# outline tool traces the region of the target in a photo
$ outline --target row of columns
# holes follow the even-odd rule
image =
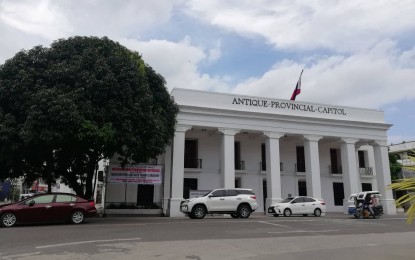
[[[170,160],[169,156],[171,156],[171,172],[170,167],[166,167],[165,176],[164,202],[168,205],[167,215],[174,217],[183,215],[180,211],[180,204],[183,199],[184,157],[185,132],[192,128],[189,126],[177,126],[173,144],[172,154],[166,152],[166,160]],[[266,138],[266,157],[267,165],[266,169],[267,187],[267,193],[266,208],[272,203],[282,200],[281,187],[280,156],[279,140],[285,134],[273,132],[264,132]],[[322,198],[321,180],[320,173],[320,163],[318,143],[322,137],[313,135],[304,135],[305,140],[304,147],[306,168],[307,170],[306,179],[308,196],[318,198]],[[382,196],[381,200],[386,214],[396,214],[396,210],[391,190],[385,190],[384,187],[391,183],[390,175],[388,154],[386,142],[378,142],[373,144],[375,159],[376,179]],[[356,147],[357,139],[346,138],[342,138],[341,151],[341,157],[343,169],[343,174],[344,192],[346,196],[361,191],[360,178],[358,171],[356,156]],[[234,188],[235,182],[234,153],[234,136],[240,131],[233,129],[223,129],[221,128],[217,130],[222,133],[221,148],[221,180],[223,188]],[[345,210],[347,210],[347,198],[345,198]],[[167,196],[171,194],[170,198]]]

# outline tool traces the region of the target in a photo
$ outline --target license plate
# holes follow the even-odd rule
[[[268,211],[268,213],[273,213],[274,212],[272,208],[269,208]]]

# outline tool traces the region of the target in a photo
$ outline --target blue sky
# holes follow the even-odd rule
[[[49,0],[0,0],[0,64],[22,49],[29,49],[36,45],[47,46],[56,39],[79,35],[106,36],[142,54],[145,61],[166,78],[169,90],[175,87],[289,99],[302,69],[304,73],[302,79],[302,92],[296,99],[301,101],[379,109],[385,111],[385,121],[394,125],[388,132],[388,144],[415,140],[415,115],[412,111],[415,100],[415,18],[415,1],[381,0],[376,1],[348,0],[327,1],[265,0],[242,1],[238,0],[154,0],[150,1],[72,0],[53,1]]]

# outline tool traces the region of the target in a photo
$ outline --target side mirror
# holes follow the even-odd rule
[[[208,194],[208,198],[214,197],[211,193],[209,196]]]
[[[291,202],[289,203],[291,204],[295,204],[297,202],[293,201]]]
[[[33,206],[35,203],[34,199],[33,201],[32,199],[29,204],[29,206]]]

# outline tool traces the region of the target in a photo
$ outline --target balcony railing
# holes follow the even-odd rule
[[[305,168],[305,164],[301,164],[299,165],[295,164],[295,172],[304,173],[306,172]]]
[[[359,168],[359,173],[360,175],[369,176],[373,176],[373,168],[371,167],[367,167],[363,168]]]
[[[202,169],[202,159],[185,159],[184,164],[184,168],[197,169]]]
[[[329,173],[332,174],[342,174],[342,167],[340,166],[336,167],[331,165],[328,166],[329,170]]]
[[[259,163],[260,167],[260,171],[266,171],[266,164],[262,162]],[[283,170],[283,163],[280,163],[280,172],[284,171]]]
[[[245,161],[238,161],[236,162],[235,163],[235,170],[245,170]]]

